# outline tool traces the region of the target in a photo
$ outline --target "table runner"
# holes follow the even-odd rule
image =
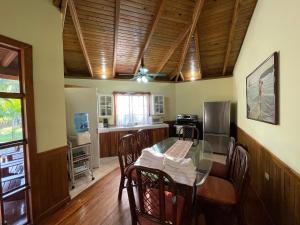
[[[194,142],[190,141],[177,140],[165,153],[165,154],[167,157],[171,157],[177,159],[181,159],[185,158],[185,157],[190,149],[193,143]]]

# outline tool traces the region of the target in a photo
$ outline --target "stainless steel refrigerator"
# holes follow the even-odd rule
[[[211,144],[214,153],[223,154],[227,154],[228,150],[228,146],[230,134],[230,117],[231,105],[230,101],[226,101],[222,102],[203,102],[203,139],[207,141]]]

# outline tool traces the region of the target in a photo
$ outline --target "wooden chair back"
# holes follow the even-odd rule
[[[169,175],[164,172],[160,170],[137,166],[131,166],[129,170],[128,183],[128,194],[130,206],[132,220],[132,224],[137,224],[138,219],[141,216],[147,220],[159,224],[170,224],[177,225],[177,187],[175,182]],[[165,190],[172,194],[172,213],[166,216],[166,205]],[[135,196],[133,191],[132,176],[132,171],[136,170],[137,177],[137,181],[135,181],[137,186],[137,197],[138,201],[135,200]]]
[[[235,149],[236,142],[234,137],[230,137],[230,139],[228,145],[228,154],[226,158],[226,164],[228,167],[230,172],[232,166],[232,162]]]
[[[125,168],[126,168],[132,164],[137,160],[138,156],[137,148],[136,139],[135,135],[131,134],[128,134],[124,136],[119,140],[118,151],[118,157],[121,171],[121,175],[124,175],[125,173]]]
[[[199,140],[199,131],[196,127],[187,125],[183,126],[182,127],[179,131],[179,140],[192,140],[193,142],[195,139],[198,144]]]
[[[229,176],[230,180],[233,184],[237,194],[239,201],[241,201],[244,199],[245,195],[244,189],[249,180],[249,155],[247,151],[243,146],[237,145],[234,151],[233,155],[232,164]]]
[[[151,143],[150,138],[149,131],[144,129],[140,129],[140,131],[139,129],[136,135],[137,141],[138,152],[140,156],[141,152],[144,148],[151,147]]]

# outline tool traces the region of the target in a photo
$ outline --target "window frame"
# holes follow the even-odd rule
[[[148,112],[148,116],[152,115],[151,114],[150,110],[151,110],[150,102],[151,100],[151,92],[119,92],[115,91],[113,92],[114,110],[114,124],[117,125],[117,99],[116,99],[118,95],[122,95],[135,96],[147,96],[148,98],[148,106],[147,104]]]

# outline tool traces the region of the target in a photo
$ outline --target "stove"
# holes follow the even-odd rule
[[[198,123],[198,117],[197,115],[183,114],[179,114],[181,115],[177,115],[176,120],[176,122],[174,126],[176,129],[176,135],[178,135],[180,130],[181,129],[183,125],[187,125],[197,127]]]
[[[197,115],[181,114],[179,115],[177,115],[176,120],[176,125],[196,125],[194,124],[198,123],[198,117]]]

